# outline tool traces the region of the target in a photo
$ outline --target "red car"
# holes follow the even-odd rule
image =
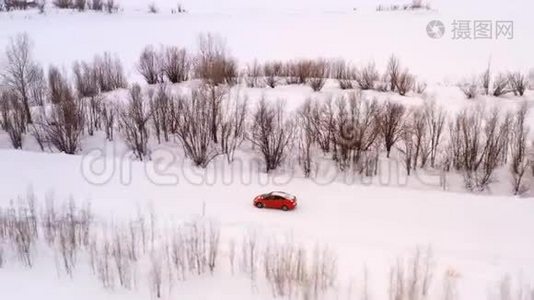
[[[258,208],[268,208],[281,209],[285,211],[294,209],[297,205],[297,200],[295,196],[289,194],[284,192],[275,191],[270,193],[260,195],[254,198],[253,204]]]

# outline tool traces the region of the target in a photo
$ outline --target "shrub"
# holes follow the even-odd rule
[[[89,9],[96,11],[102,11],[104,9],[104,5],[103,0],[91,0],[89,3]]]
[[[525,183],[525,177],[528,167],[529,162],[527,141],[528,137],[528,126],[525,124],[528,111],[528,107],[525,101],[517,113],[518,114],[514,114],[513,129],[511,132],[511,141],[510,145],[511,155],[511,162],[510,171],[512,176],[513,190],[514,194],[517,195],[523,194],[529,190],[529,185]]]
[[[382,136],[384,139],[384,144],[387,152],[387,156],[389,159],[391,150],[400,137],[400,134],[402,130],[402,125],[403,119],[405,112],[405,108],[403,105],[395,103],[389,101],[382,107],[378,122]]]
[[[341,61],[333,62],[332,75],[338,82],[339,86],[342,90],[349,89],[353,89],[353,81],[355,78],[355,74],[356,72],[352,66],[343,60],[339,60]]]
[[[424,299],[428,297],[434,271],[434,263],[432,253],[428,248],[424,253],[418,248],[410,259],[398,259],[396,264],[390,268],[389,285],[389,299],[397,299],[401,300],[408,299]]]
[[[509,86],[509,77],[502,74],[499,74],[494,80],[493,84],[492,95],[496,97],[502,96],[512,91],[510,89]]]
[[[123,70],[122,63],[118,57],[113,58],[112,55],[106,52],[102,56],[96,55],[93,64],[95,74],[99,87],[102,92],[108,92],[117,89],[121,88],[125,88],[127,84]]]
[[[284,118],[284,108],[281,101],[274,106],[262,98],[259,103],[253,115],[253,122],[250,139],[253,144],[256,145],[263,156],[266,172],[273,170],[280,166],[284,159],[290,146],[293,135],[293,124],[288,121]]]
[[[399,94],[399,95],[404,96],[411,90],[414,88],[415,80],[414,76],[410,74],[408,70],[406,70],[400,74],[397,81],[396,88]]]
[[[466,81],[457,85],[459,88],[467,98],[468,99],[473,99],[477,97],[479,91],[479,87],[476,78],[473,78],[470,82]]]
[[[225,44],[221,38],[210,34],[206,35],[201,35],[199,38],[199,53],[195,67],[195,73],[198,78],[202,78],[206,82],[215,85],[224,84],[235,84],[237,77],[237,64],[236,60],[228,55]]]
[[[385,78],[388,83],[388,89],[393,92],[397,89],[398,82],[400,75],[400,63],[398,58],[394,56],[391,56],[388,63],[387,70],[385,77]]]
[[[239,94],[234,96],[230,95],[227,99],[228,102],[222,107],[220,126],[220,139],[221,152],[225,154],[228,162],[231,163],[234,159],[234,153],[246,137],[246,123],[248,108],[248,97],[241,98]]]
[[[525,75],[524,75],[519,72],[514,72],[516,73],[510,73],[508,76],[508,80],[511,88],[515,96],[516,95],[523,96],[528,86],[528,81]]]
[[[365,90],[374,89],[376,81],[379,79],[379,75],[374,63],[369,63],[368,65],[361,69],[356,72],[355,80],[357,83],[360,89]]]
[[[340,170],[344,171],[350,168],[361,173],[374,174],[374,165],[376,156],[373,155],[373,149],[380,134],[380,127],[378,121],[381,111],[380,107],[376,101],[370,101],[361,98],[361,94],[357,92],[353,92],[345,96],[338,98],[334,107],[327,106],[325,110],[326,115],[324,122],[329,131],[331,131],[331,137],[333,149],[333,158]],[[373,157],[367,162],[365,158],[368,153]]]
[[[474,110],[466,110],[457,116],[454,121],[449,127],[450,133],[450,148],[451,161],[456,169],[464,172],[464,183],[466,188],[472,191],[481,191],[485,190],[491,181],[495,169],[504,161],[503,154],[507,146],[512,122],[510,115],[501,120],[498,111],[495,110],[488,114],[482,107],[478,107]]]
[[[51,66],[48,73],[49,93],[50,99],[52,103],[56,104],[62,101],[70,101],[69,98],[72,98],[72,92],[66,78],[61,73],[57,67]]]
[[[112,14],[111,13],[117,12],[119,8],[118,4],[116,4],[114,0],[107,0],[105,4],[105,9],[108,13]]]
[[[211,110],[213,106],[208,97],[201,96],[202,91],[196,90],[189,96],[179,98],[181,110],[177,117],[177,135],[181,143],[186,156],[194,162],[195,166],[206,168],[209,162],[219,154],[214,142],[212,134],[214,115]]]
[[[10,40],[5,52],[6,60],[4,67],[0,72],[0,76],[5,86],[17,92],[20,96],[25,114],[26,123],[32,123],[32,116],[30,107],[32,103],[31,95],[31,91],[42,86],[44,79],[43,71],[40,65],[33,60],[32,55],[32,42],[27,34],[20,34]]]
[[[247,86],[253,88],[258,87],[260,86],[260,82],[262,82],[262,68],[260,64],[256,61],[252,62],[254,63],[248,65],[247,67],[246,74],[246,82]]]
[[[275,62],[269,62],[265,63],[263,69],[263,73],[265,80],[265,84],[270,87],[273,88],[279,83],[279,78],[283,76],[283,69],[284,67],[282,63],[274,61]]]
[[[53,2],[54,6],[60,9],[65,9],[72,8],[73,6],[73,1],[71,0],[54,0]]]
[[[322,60],[319,60],[311,62],[309,72],[309,76],[308,83],[312,89],[316,92],[321,90],[326,82],[326,78],[328,71],[326,62]]]
[[[87,5],[87,1],[85,0],[75,0],[74,4],[74,8],[78,10],[79,11],[84,11],[86,9]]]
[[[169,47],[165,49],[163,67],[163,71],[167,78],[171,83],[177,83],[182,82],[188,80],[191,68],[191,61],[187,53],[186,49],[175,47]]]
[[[76,62],[73,66],[73,70],[75,81],[75,86],[77,90],[79,97],[94,97],[99,93],[99,89],[97,76],[95,71],[93,67],[88,64],[83,62],[81,63]]]
[[[124,133],[126,142],[130,149],[139,160],[143,160],[149,158],[148,139],[148,123],[151,113],[148,104],[142,94],[141,87],[135,83],[130,89],[130,95],[128,104],[121,109],[119,118],[120,126]]]
[[[169,94],[165,86],[161,85],[155,93],[152,91],[149,92],[150,102],[150,108],[153,128],[159,144],[161,142],[161,134],[167,143],[169,140],[169,134],[172,117],[172,110],[173,100]]]
[[[71,88],[66,79],[55,68],[51,68],[49,74],[51,89],[51,93],[53,108],[51,116],[47,117],[44,124],[41,126],[47,141],[48,141],[60,151],[69,154],[74,154],[80,149],[79,140],[83,131],[84,119],[83,107],[79,101],[74,96]]]
[[[139,72],[145,79],[148,84],[155,84],[163,82],[163,63],[161,58],[159,54],[154,50],[152,46],[147,46],[143,51],[139,59],[138,63],[137,68]]]
[[[2,126],[4,130],[8,133],[13,148],[18,149],[22,149],[23,135],[26,130],[26,121],[24,111],[21,105],[21,102],[17,94],[11,91],[5,91],[0,94],[0,109],[2,116]]]
[[[414,84],[414,91],[418,94],[424,94],[425,90],[426,92],[427,84],[425,82],[421,82],[419,81]]]
[[[313,60],[308,60],[303,59],[301,60],[286,63],[285,72],[287,79],[287,84],[305,84],[309,81],[307,80],[312,76]]]

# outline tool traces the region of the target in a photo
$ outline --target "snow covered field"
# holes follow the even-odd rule
[[[327,247],[335,256],[337,268],[335,284],[317,299],[390,299],[391,271],[401,263],[411,264],[417,249],[426,255],[431,252],[432,278],[427,299],[461,299],[534,300],[534,203],[530,197],[512,197],[507,167],[500,168],[488,191],[480,194],[468,193],[463,186],[461,175],[452,172],[447,175],[445,187],[439,173],[422,170],[415,176],[405,178],[402,162],[381,158],[379,175],[371,180],[334,177],[329,172],[340,175],[326,158],[320,161],[322,173],[312,179],[305,179],[292,160],[277,172],[267,175],[255,163],[258,156],[248,143],[237,152],[238,160],[229,166],[221,156],[205,170],[193,167],[173,141],[160,146],[153,145],[153,161],[143,162],[125,158],[126,146],[121,140],[108,142],[101,131],[90,137],[83,136],[80,154],[41,153],[32,137],[25,137],[23,151],[11,149],[8,135],[0,130],[0,212],[18,204],[29,188],[34,192],[38,211],[45,207],[47,194],[61,207],[71,199],[80,205],[90,203],[97,230],[111,230],[142,215],[157,216],[157,241],[164,240],[174,226],[199,220],[215,222],[221,231],[220,250],[215,271],[171,282],[164,279],[162,299],[274,299],[271,286],[262,273],[262,257],[258,258],[257,279],[244,271],[234,271],[232,248],[237,247],[235,260],[243,260],[246,253],[242,249],[251,235],[258,239],[259,257],[273,241],[284,240],[311,253],[318,247]],[[519,71],[526,74],[534,67],[534,20],[527,12],[534,10],[534,3],[526,0],[486,1],[435,0],[430,11],[376,11],[377,5],[392,5],[397,1],[301,0],[284,1],[202,0],[181,1],[186,14],[171,14],[177,3],[171,0],[154,1],[160,13],[148,14],[149,0],[122,0],[117,14],[57,10],[50,7],[44,15],[32,10],[0,13],[0,50],[7,46],[11,37],[25,31],[34,43],[34,58],[45,66],[52,64],[69,71],[74,60],[88,60],[106,51],[117,54],[123,62],[128,82],[144,82],[136,67],[139,55],[146,45],[178,45],[195,51],[199,34],[211,32],[223,36],[232,55],[238,59],[241,68],[256,59],[260,61],[305,58],[342,58],[360,65],[375,60],[378,70],[384,70],[390,55],[395,54],[420,80],[429,84],[425,92],[404,97],[390,92],[364,91],[363,98],[396,102],[413,108],[431,100],[451,114],[483,103],[502,112],[517,109],[524,100],[530,108],[534,103],[534,91],[528,90],[522,98],[511,94],[499,98],[483,96],[468,101],[455,84],[482,72],[491,60],[492,71]],[[88,250],[81,251],[72,277],[61,272],[61,258],[53,248],[46,246],[42,237],[32,249],[33,268],[24,267],[15,249],[0,239],[0,299],[86,300],[93,299],[139,300],[156,298],[148,283],[153,279],[149,254],[136,267],[136,285],[131,291],[117,286],[106,290],[91,268]],[[313,92],[308,86],[282,85],[274,89],[237,86],[232,91],[248,96],[253,107],[262,98],[272,101],[284,98],[286,111],[293,114],[309,97],[323,101],[344,94],[331,79],[321,92]],[[514,21],[514,39],[452,40],[451,24],[455,20]],[[255,209],[251,202],[256,195],[273,190],[282,190],[298,195],[299,207],[291,212]],[[430,20],[442,20],[446,27],[445,36],[437,41],[427,37],[426,26]],[[120,90],[106,94],[108,98],[124,103],[128,91]],[[173,92],[188,91],[197,81],[173,85]],[[525,123],[534,129],[532,108]],[[420,300],[424,298],[408,297],[394,300]],[[104,149],[104,159],[94,149]]]
[[[446,270],[451,269],[459,274],[458,291],[461,299],[482,299],[499,289],[503,276],[509,274],[513,280],[523,280],[525,285],[533,278],[534,246],[530,238],[534,233],[532,217],[534,206],[531,199],[480,196],[445,192],[428,192],[399,188],[338,184],[319,185],[304,179],[295,179],[282,185],[270,183],[234,184],[198,184],[199,177],[192,177],[194,184],[182,181],[177,186],[159,186],[147,181],[141,162],[132,163],[132,184],[121,184],[119,178],[114,178],[110,183],[100,186],[90,185],[79,172],[80,157],[57,154],[28,153],[2,150],[1,176],[4,187],[1,192],[2,205],[24,193],[30,183],[41,204],[43,195],[53,191],[58,204],[68,200],[69,194],[80,203],[89,200],[93,211],[98,218],[117,221],[135,217],[139,209],[146,211],[153,210],[160,221],[180,223],[202,215],[220,222],[224,249],[233,237],[238,242],[253,229],[264,243],[275,237],[291,237],[296,243],[306,245],[311,252],[315,244],[326,245],[336,253],[339,272],[338,297],[348,297],[349,283],[353,285],[352,298],[359,299],[365,266],[369,273],[369,293],[373,299],[387,299],[389,272],[399,258],[410,258],[417,247],[425,248],[431,246],[436,268],[431,289],[434,299],[441,299],[443,279]],[[122,291],[104,292],[99,290],[100,284],[85,267],[77,269],[72,279],[56,275],[54,263],[46,259],[46,252],[38,251],[35,260],[36,270],[26,270],[15,261],[8,263],[0,272],[3,296],[19,299],[31,299],[36,295],[50,293],[48,299],[61,299],[85,295],[90,299],[101,297],[107,299],[146,299],[147,295],[143,288],[139,293]],[[246,277],[242,275],[217,274],[212,277],[192,278],[175,286],[175,295],[184,295],[184,299],[253,298],[269,298],[270,291],[267,285],[260,282],[258,290],[251,289]],[[260,192],[281,189],[298,193],[299,209],[288,213],[255,209],[249,201]],[[227,268],[227,254],[223,251],[219,263]],[[147,280],[147,275],[140,271],[139,280]],[[32,289],[23,289],[23,285],[31,285]],[[22,163],[32,168],[21,168]]]
[[[481,72],[490,60],[495,70],[515,70],[528,71],[532,66],[532,53],[534,49],[531,39],[534,23],[528,14],[521,13],[533,8],[531,2],[523,0],[509,1],[504,6],[502,1],[486,1],[483,6],[477,1],[432,1],[433,11],[399,12],[386,12],[378,13],[374,10],[378,4],[399,3],[394,1],[276,1],[203,1],[180,2],[190,13],[176,15],[169,12],[176,5],[175,1],[154,1],[161,10],[160,14],[147,14],[149,1],[126,1],[120,4],[124,11],[114,15],[88,13],[48,11],[44,16],[35,11],[4,14],[0,17],[0,48],[4,48],[10,36],[26,31],[31,32],[35,45],[35,56],[42,63],[69,67],[74,60],[90,60],[94,55],[107,51],[119,54],[127,68],[128,75],[137,79],[135,64],[143,48],[147,45],[176,45],[195,50],[197,43],[198,35],[207,32],[216,33],[225,38],[229,49],[244,65],[255,60],[310,58],[342,58],[359,64],[374,60],[379,68],[384,68],[390,55],[395,54],[420,77],[429,82],[449,81],[453,84],[459,80]],[[453,20],[509,20],[514,22],[514,40],[452,40],[452,26]],[[433,40],[427,36],[426,27],[431,20],[441,20],[446,26],[446,34],[441,40]],[[57,45],[64,45],[59,52]]]

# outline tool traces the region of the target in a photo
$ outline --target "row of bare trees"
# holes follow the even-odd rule
[[[30,189],[25,196],[5,207],[0,207],[0,270],[5,264],[14,265],[19,264],[30,269],[42,262],[42,258],[35,254],[46,248],[54,253],[57,275],[75,278],[80,271],[87,268],[105,289],[118,289],[133,290],[146,286],[154,298],[162,298],[170,294],[174,286],[191,278],[213,274],[218,270],[233,275],[238,270],[250,277],[251,285],[259,281],[269,283],[275,296],[293,296],[304,299],[320,299],[325,293],[334,289],[337,278],[336,254],[326,248],[317,246],[313,252],[308,253],[293,242],[263,244],[264,240],[254,234],[244,234],[241,246],[236,247],[235,240],[221,241],[221,229],[218,222],[201,218],[173,225],[160,221],[154,211],[145,214],[140,212],[132,219],[114,221],[96,218],[91,210],[90,202],[80,206],[73,199],[58,207],[52,194],[48,194],[43,204]],[[228,251],[221,251],[222,245],[227,245]],[[222,262],[229,262],[228,268]]]
[[[461,90],[468,99],[476,98],[479,95],[488,95],[496,97],[500,97],[510,93],[512,93],[516,96],[523,96],[529,86],[528,76],[520,72],[513,72],[492,74],[490,64],[488,67],[483,73],[478,76],[473,76],[470,80],[466,80],[458,85]]]
[[[138,71],[144,78],[148,84],[152,84],[163,83],[167,79],[171,83],[177,83],[185,81],[192,77],[202,79],[207,83],[212,85],[229,84],[234,84],[237,79],[237,64],[235,59],[230,56],[223,40],[218,36],[208,34],[199,36],[199,49],[197,54],[193,55],[189,54],[186,49],[175,47],[162,47],[158,52],[151,46],[146,47],[143,51],[139,59],[138,66]]]
[[[315,91],[321,91],[328,78],[336,79],[341,89],[352,89],[357,87],[362,90],[376,89],[374,90],[396,92],[403,96],[412,91],[422,94],[427,86],[423,83],[418,83],[408,69],[403,69],[397,57],[391,56],[386,72],[381,77],[373,62],[358,69],[344,60],[304,59],[284,62],[278,61],[272,61],[261,64],[257,61],[247,65],[241,77],[248,87],[269,87],[273,88],[281,84],[307,84]],[[232,85],[238,82],[239,75],[237,61],[231,57],[223,39],[215,35],[208,34],[199,36],[198,53],[194,54],[189,54],[186,49],[175,47],[163,47],[159,50],[155,50],[153,46],[147,46],[140,56],[137,66],[139,72],[148,84],[154,84],[166,82],[177,83],[193,78],[200,78],[205,82],[213,85],[226,84]]]
[[[74,9],[80,11],[90,10],[97,11],[105,11],[111,13],[118,11],[119,7],[117,2],[114,0],[55,0],[51,3],[57,8],[62,9]]]
[[[410,73],[408,69],[402,69],[398,58],[392,56],[389,61],[386,72],[381,76],[374,63],[370,63],[358,68],[343,60],[335,60],[331,61],[322,59],[312,60],[305,59],[286,62],[275,61],[267,62],[262,65],[256,61],[247,66],[245,80],[249,87],[263,87],[265,86],[273,88],[280,84],[307,84],[315,91],[320,91],[328,78],[335,79],[341,89],[351,89],[358,88],[362,90],[372,90],[396,92],[403,96],[412,91],[419,93],[423,93],[426,87],[426,84],[415,81],[415,76]]]
[[[421,107],[408,109],[402,104],[390,101],[380,102],[363,98],[359,92],[352,92],[327,101],[307,100],[295,115],[284,111],[283,102],[273,102],[263,99],[253,107],[248,106],[247,97],[228,86],[235,77],[227,77],[217,62],[226,61],[228,56],[221,43],[211,36],[203,37],[199,59],[191,71],[208,73],[201,84],[190,93],[175,96],[161,81],[162,76],[186,79],[187,75],[183,64],[172,59],[165,65],[169,67],[150,74],[160,84],[144,90],[138,85],[131,86],[127,103],[112,103],[103,97],[102,93],[126,86],[120,61],[108,54],[98,56],[91,62],[78,62],[73,65],[74,85],[70,82],[65,72],[53,66],[49,68],[47,76],[31,56],[31,43],[25,34],[12,40],[6,51],[8,64],[2,74],[3,83],[7,88],[0,93],[0,112],[2,129],[7,132],[15,148],[22,148],[24,136],[32,135],[44,151],[46,146],[72,155],[80,150],[80,139],[84,134],[93,135],[95,131],[104,131],[108,140],[113,140],[115,130],[119,131],[134,155],[141,160],[150,159],[150,139],[154,138],[160,143],[177,141],[183,152],[196,166],[205,168],[217,156],[224,155],[229,163],[233,161],[235,152],[245,140],[261,155],[267,172],[278,169],[291,152],[307,177],[317,171],[316,159],[322,154],[330,156],[340,171],[350,171],[367,176],[376,176],[380,153],[384,151],[388,159],[393,151],[400,155],[408,175],[419,168],[432,167],[463,172],[468,189],[484,190],[491,181],[494,170],[510,162],[515,194],[526,190],[525,178],[532,160],[529,155],[528,129],[525,123],[527,112],[526,106],[517,115],[520,119],[511,114],[502,117],[496,110],[489,114],[483,109],[465,111],[449,119],[443,109],[430,102]],[[403,76],[397,59],[391,58],[388,68],[386,89],[392,91],[402,89]],[[297,82],[310,80],[297,70],[307,69],[306,64],[294,63],[291,78]],[[180,57],[181,50],[170,48],[165,51],[169,57]],[[155,65],[146,60],[144,65],[148,71]]]
[[[126,81],[120,60],[107,53],[101,56],[96,56],[92,62],[76,62],[73,67],[74,84],[72,84],[65,72],[54,66],[50,66],[46,75],[42,67],[32,58],[32,42],[26,34],[21,34],[11,39],[5,51],[6,62],[0,74],[3,88],[0,92],[0,108],[2,129],[7,132],[14,148],[22,148],[24,134],[33,135],[43,151],[46,146],[53,147],[62,152],[73,154],[79,150],[79,140],[85,129],[91,135],[98,129],[102,129],[104,124],[107,133],[112,136],[110,121],[113,117],[110,109],[102,104],[101,93],[126,87]]]

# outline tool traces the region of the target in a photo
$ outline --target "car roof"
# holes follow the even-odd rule
[[[296,198],[295,196],[285,192],[279,191],[274,191],[270,193],[269,194],[269,195],[280,196],[288,198]]]

